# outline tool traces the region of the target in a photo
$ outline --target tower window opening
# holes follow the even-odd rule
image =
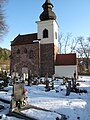
[[[43,38],[48,38],[48,31],[49,30],[45,29],[43,31]]]

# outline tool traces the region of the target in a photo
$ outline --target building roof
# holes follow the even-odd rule
[[[74,53],[72,54],[57,54],[56,59],[56,65],[61,65],[59,66],[66,65],[76,65],[76,54]]]
[[[54,12],[52,11],[53,5],[50,1],[51,0],[46,0],[44,4],[42,6],[44,10],[41,14],[40,17],[41,22],[42,21],[49,20],[56,20],[56,16]]]
[[[30,44],[37,43],[33,41],[36,40],[37,40],[37,33],[32,33],[34,34],[30,34],[20,35],[20,34],[11,42],[11,46],[21,45]]]

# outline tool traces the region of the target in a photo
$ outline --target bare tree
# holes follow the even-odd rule
[[[90,37],[86,38],[88,39],[83,39],[85,38],[81,36],[79,37],[75,37],[73,38],[71,34],[72,33],[67,33],[67,34],[65,37],[63,34],[59,35],[59,46],[60,54],[65,53],[63,54],[72,53],[77,53],[78,61],[78,63],[80,67],[79,66],[80,70],[82,67],[81,73],[83,71],[90,72],[89,66],[90,58]]]
[[[77,38],[73,38],[71,33],[67,33],[67,35],[65,36],[61,33],[59,36],[59,41],[58,39],[59,43],[59,47],[60,53],[65,53],[63,54],[70,53],[76,52],[76,49],[78,42]]]
[[[58,40],[59,46],[59,51],[57,52],[62,53],[62,39],[63,35],[62,32],[59,36]]]
[[[75,37],[76,38],[72,39],[72,43],[70,48],[71,50],[70,54],[71,53],[76,52],[76,48],[78,44],[78,39]]]
[[[7,26],[5,22],[5,18],[4,13],[3,6],[6,1],[7,0],[0,0],[0,40],[1,40],[3,36],[7,31]]]
[[[86,64],[87,71],[88,73],[89,67],[88,69],[90,55],[90,36],[89,38],[85,40],[84,37],[80,36],[82,37],[78,37],[79,44],[77,50],[77,51],[79,55],[81,59],[82,57],[82,62]]]
[[[87,39],[90,45],[90,37],[87,38]]]
[[[70,46],[69,42],[71,35],[71,33],[67,33],[67,35],[64,39],[65,43],[64,48],[64,52],[66,55],[67,51],[67,47]]]

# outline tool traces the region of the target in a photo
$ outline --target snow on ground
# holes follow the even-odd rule
[[[29,104],[42,108],[44,108],[51,111],[45,111],[33,109],[29,109],[22,111],[24,113],[28,115],[29,116],[37,118],[39,120],[56,120],[56,117],[61,117],[60,114],[65,114],[68,119],[69,120],[90,120],[90,76],[79,76],[79,78],[77,82],[81,85],[77,87],[81,89],[86,89],[87,91],[87,93],[79,93],[81,94],[71,92],[69,96],[65,96],[66,92],[66,88],[65,86],[61,86],[62,80],[59,80],[54,82],[55,86],[55,89],[48,92],[45,92],[45,85],[39,84],[41,85],[34,85],[30,87],[29,86],[25,86],[25,87],[28,91],[27,96],[28,96],[28,100]],[[11,99],[11,87],[9,87],[9,92],[0,92],[0,98],[3,98],[9,100]],[[5,105],[7,109],[0,112],[0,114],[4,114],[8,112],[9,108],[10,107],[5,104]],[[7,120],[17,120],[17,118],[13,117],[8,117]],[[58,90],[58,92],[55,91]],[[2,104],[1,102],[0,104]]]
[[[12,86],[9,86],[5,88],[4,89],[9,92],[1,91],[0,92],[0,98],[10,101],[11,99],[12,90]]]
[[[28,117],[30,115],[32,117],[36,118],[38,120],[56,120],[56,117],[61,118],[61,115],[57,114],[58,113],[50,112],[48,110],[48,112],[40,110],[32,109],[28,109],[30,110],[24,110],[23,113],[27,112],[26,113]]]
[[[10,105],[8,104],[6,104],[0,101],[0,105],[4,105],[4,109],[0,110],[0,116],[2,116],[2,119],[0,119],[1,120],[18,120],[18,119],[14,117],[9,117],[5,115],[9,112],[9,109]],[[1,95],[0,94],[0,96],[1,96]],[[20,119],[19,118],[19,120],[20,120]]]

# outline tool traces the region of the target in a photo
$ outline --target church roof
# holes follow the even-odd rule
[[[34,34],[30,34],[20,35],[20,34],[11,42],[11,46],[21,45],[30,44],[37,43],[33,41],[36,40],[37,40],[37,33],[32,33]]]
[[[57,54],[56,59],[56,65],[61,65],[59,66],[68,65],[76,65],[76,54],[74,53],[72,54]]]
[[[40,17],[41,22],[42,21],[49,20],[56,20],[56,16],[54,12],[52,11],[53,5],[50,1],[51,0],[46,0],[44,4],[42,6],[44,10],[41,14]]]

